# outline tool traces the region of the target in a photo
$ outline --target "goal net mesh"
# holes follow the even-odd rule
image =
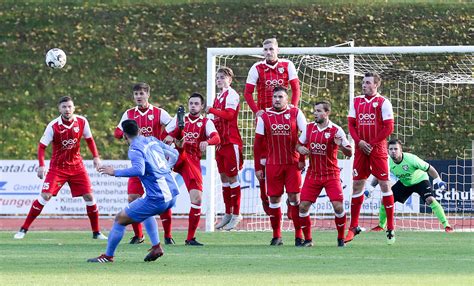
[[[448,184],[448,192],[435,191],[435,197],[444,208],[450,224],[458,230],[469,231],[474,228],[473,203],[472,147],[474,138],[473,108],[474,104],[474,54],[368,54],[354,55],[355,96],[361,94],[361,80],[365,72],[375,71],[381,75],[382,83],[379,92],[390,99],[393,106],[395,118],[395,130],[390,138],[398,138],[404,143],[404,151],[413,153],[426,160],[440,171],[442,177]],[[349,101],[349,76],[351,68],[349,55],[338,54],[334,55],[283,55],[282,58],[290,59],[295,64],[301,84],[301,92],[300,107],[309,121],[313,120],[312,105],[317,100],[329,100],[333,106],[330,118],[348,133],[347,120]],[[259,231],[271,230],[270,222],[261,205],[259,187],[253,171],[253,145],[255,132],[255,118],[242,96],[249,68],[263,57],[250,56],[217,56],[216,66],[227,66],[233,69],[235,76],[232,86],[241,94],[241,110],[239,116],[239,125],[244,144],[244,152],[245,164],[240,176],[242,191],[241,209],[244,219],[239,226],[239,230]],[[396,203],[396,225],[398,229],[425,230],[443,230],[442,226],[431,211],[415,193],[404,204]],[[333,210],[328,199],[323,192],[311,209],[313,227],[320,229],[335,229]],[[367,229],[378,224],[378,211],[381,199],[380,190],[376,190],[365,198],[361,214],[361,225]],[[344,205],[346,212],[350,214],[351,178],[351,161],[340,157],[341,179],[344,191]],[[215,206],[217,221],[224,214],[221,184],[217,173],[216,179]],[[284,214],[282,226],[284,230],[292,229],[292,222]],[[286,205],[282,202],[282,211],[286,213]]]

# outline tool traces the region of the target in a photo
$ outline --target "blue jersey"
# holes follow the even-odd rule
[[[115,177],[139,177],[145,189],[146,197],[159,200],[169,201],[179,194],[176,184],[170,181],[171,175],[171,169],[177,161],[179,155],[178,151],[152,136],[146,137],[140,135],[133,139],[129,147],[128,156],[132,164],[131,168],[115,170]]]

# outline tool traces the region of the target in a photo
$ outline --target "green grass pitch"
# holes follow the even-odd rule
[[[316,245],[312,248],[295,248],[292,233],[284,233],[284,247],[269,247],[271,233],[255,232],[198,233],[198,240],[206,244],[202,247],[184,246],[185,232],[174,233],[177,246],[165,246],[165,256],[152,263],[142,262],[150,244],[132,245],[126,244],[132,233],[126,234],[116,253],[115,263],[101,264],[86,263],[86,259],[97,256],[105,251],[106,241],[93,241],[89,232],[39,232],[31,231],[22,241],[12,240],[13,232],[0,232],[0,285],[228,285],[440,285],[474,285],[474,237],[472,233],[398,232],[396,245],[388,246],[383,233],[363,233],[344,248],[336,248],[335,232],[316,232],[314,239]]]

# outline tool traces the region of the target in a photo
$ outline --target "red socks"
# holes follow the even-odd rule
[[[303,236],[299,215],[299,205],[295,205],[295,206],[290,203],[288,211],[289,212],[291,213],[291,218],[293,222],[295,230],[295,238],[302,238]]]
[[[93,205],[87,205],[88,202],[86,202],[86,206],[87,214],[89,218],[91,226],[92,231],[94,232],[98,232],[100,231],[99,222],[99,214],[97,205],[94,201],[93,203],[92,201]]]
[[[187,240],[190,240],[194,238],[197,229],[199,224],[201,213],[201,207],[202,206],[198,205],[191,204],[190,213],[189,211],[188,228]]]
[[[353,228],[358,226],[359,224],[359,217],[361,208],[364,200],[364,195],[362,191],[357,197],[352,197],[351,204],[351,219],[350,228]]]
[[[23,228],[27,230],[28,230],[31,224],[41,212],[44,206],[37,200],[35,200],[32,205],[25,221],[22,227]]]
[[[223,197],[225,208],[225,213],[227,214],[231,214],[232,212],[232,196],[230,186],[227,184],[229,183],[223,183],[222,190],[223,188]]]
[[[241,214],[240,213],[241,190],[241,188],[239,182],[237,182],[230,185],[229,189],[231,196],[232,214],[237,215]]]
[[[382,202],[384,206],[386,211],[387,221],[387,230],[394,230],[394,197],[392,192],[388,194],[383,193],[382,196]]]
[[[164,232],[164,237],[167,238],[172,238],[171,227],[172,229],[172,212],[170,207],[167,211],[161,214],[160,215],[161,220]]]
[[[335,222],[338,235],[337,237],[338,239],[342,239],[344,238],[346,221],[346,214],[344,213],[345,214],[341,217],[338,217],[336,213],[335,218]]]
[[[273,231],[273,237],[276,238],[281,238],[281,222],[282,216],[281,207],[279,206],[276,208],[271,208],[270,206],[270,220]]]
[[[132,226],[134,233],[135,236],[141,238],[143,237],[143,231],[142,224],[140,223],[132,223]]]
[[[300,223],[302,231],[304,234],[305,241],[306,240],[312,240],[311,227],[311,219],[309,213],[307,216],[303,217],[298,216],[300,220]]]

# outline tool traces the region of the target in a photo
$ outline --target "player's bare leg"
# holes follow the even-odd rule
[[[143,228],[141,223],[132,223],[132,227],[134,232],[134,236],[131,238],[129,243],[132,244],[140,244],[144,242],[145,241],[143,232]],[[128,202],[129,204],[137,199],[141,197],[141,195],[137,194],[129,194],[128,197]]]

